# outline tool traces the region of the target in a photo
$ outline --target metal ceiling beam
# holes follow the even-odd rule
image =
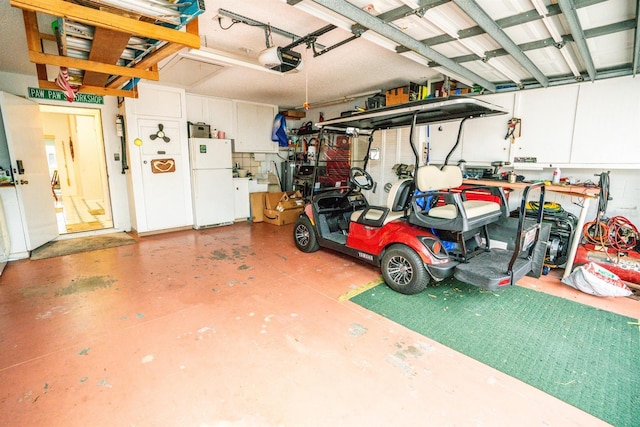
[[[499,44],[524,68],[544,87],[549,86],[549,80],[537,67],[519,48],[487,13],[473,0],[452,0],[459,7],[481,27]]]
[[[558,3],[566,20],[581,57],[586,68],[591,81],[595,81],[596,75],[596,70],[588,47],[585,38],[584,33],[578,19],[573,1],[569,0],[558,0]]]
[[[380,19],[343,0],[313,0],[314,2],[323,6],[351,20],[364,27],[369,29],[394,42],[405,46],[411,50],[426,58],[434,61],[450,71],[479,85],[492,92],[496,92],[496,86],[487,80],[450,59],[396,28],[389,25]]]
[[[635,18],[628,20],[589,29],[584,31],[585,38],[588,39],[616,33],[622,31],[635,30],[637,25]],[[545,39],[519,44],[518,47],[524,52],[554,46],[555,42],[552,38]],[[451,58],[458,63],[462,63],[481,59],[474,54],[469,54]],[[486,52],[486,58],[498,57],[508,55],[506,50],[501,48]],[[571,34],[562,34],[564,42],[572,42],[573,38]]]
[[[503,29],[539,20],[541,18],[535,9],[534,9],[515,15],[496,20],[497,25]],[[458,33],[459,39],[463,39],[480,35],[487,33],[479,26],[477,25],[465,29],[461,29]],[[422,40],[420,41],[430,46],[447,43],[457,40],[447,34],[443,34],[441,35]],[[559,8],[556,7],[559,13]]]
[[[496,20],[498,26],[504,29],[536,21],[542,18],[535,9],[534,9]],[[458,33],[459,39],[463,39],[480,35],[485,34],[485,31],[478,25],[464,29],[461,29]],[[447,43],[456,40],[447,34],[421,40],[424,43],[430,46]],[[601,3],[608,0],[582,0],[575,3],[577,9],[595,4]],[[548,12],[547,16],[554,16],[562,14],[562,12],[557,4],[547,6]],[[405,5],[387,13],[389,13],[407,8]],[[407,16],[406,12],[405,14],[396,18]],[[389,22],[388,18],[383,20]],[[403,52],[400,48],[398,52]],[[382,14],[378,16],[383,17]]]

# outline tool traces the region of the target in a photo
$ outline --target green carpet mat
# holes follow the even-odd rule
[[[353,297],[352,301],[449,347],[535,387],[615,426],[638,426],[640,422],[640,328],[637,320],[536,291],[516,286],[497,292],[492,292],[451,280],[434,287],[429,287],[422,293],[410,296],[399,294],[382,284]]]

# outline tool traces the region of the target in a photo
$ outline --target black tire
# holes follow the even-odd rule
[[[385,283],[392,289],[400,293],[409,295],[416,294],[424,290],[429,283],[430,277],[424,266],[423,261],[415,251],[405,245],[397,244],[390,247],[385,253],[382,259],[381,269]]]
[[[293,235],[296,246],[301,252],[309,253],[317,251],[320,247],[317,240],[315,231],[308,217],[302,216],[295,223],[293,231]]]

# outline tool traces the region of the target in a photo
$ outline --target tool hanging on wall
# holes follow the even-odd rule
[[[127,161],[127,156],[126,137],[124,127],[124,117],[118,113],[116,116],[116,134],[120,137],[121,143],[121,154],[122,174],[125,174],[125,171],[129,169]]]
[[[515,139],[521,136],[521,119],[517,118],[511,118],[508,123],[508,127],[507,132],[504,139],[510,139],[512,144],[515,144]]]

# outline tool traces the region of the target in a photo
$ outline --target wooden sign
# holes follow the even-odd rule
[[[151,161],[151,165],[152,173],[156,174],[159,173],[170,173],[175,172],[175,159],[155,159]]]

